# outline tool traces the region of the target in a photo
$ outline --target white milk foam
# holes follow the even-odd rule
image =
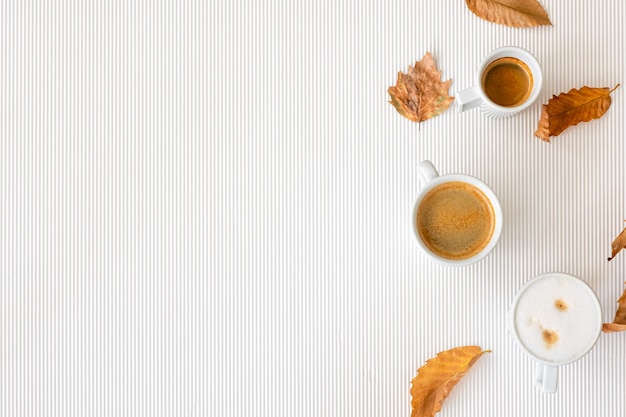
[[[514,323],[520,340],[525,347],[538,358],[550,363],[563,363],[575,360],[594,345],[598,336],[602,321],[601,314],[598,310],[597,298],[590,288],[577,279],[567,276],[555,274],[538,279],[535,283],[527,287],[521,295],[514,313]]]

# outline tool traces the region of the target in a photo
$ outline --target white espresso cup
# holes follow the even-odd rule
[[[574,276],[559,272],[552,272],[535,277],[523,286],[516,295],[508,315],[508,329],[517,343],[525,353],[536,361],[535,384],[542,392],[553,393],[557,391],[558,381],[558,367],[574,362],[586,355],[596,344],[602,328],[602,318],[601,305],[595,292],[582,280]]]
[[[538,99],[543,83],[543,78],[541,66],[535,57],[529,52],[522,48],[511,46],[506,46],[497,49],[488,54],[481,62],[476,73],[474,86],[456,93],[456,101],[460,112],[480,106],[482,112],[488,116],[497,119],[510,117],[531,106]]]
[[[419,163],[418,170],[423,184],[414,206],[412,221],[415,235],[420,248],[433,259],[446,266],[465,266],[479,261],[491,252],[496,245],[502,232],[503,222],[502,208],[496,194],[482,181],[472,176],[458,173],[440,176],[430,160]]]

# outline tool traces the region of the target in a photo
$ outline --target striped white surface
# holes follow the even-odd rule
[[[554,26],[522,30],[489,24],[470,13],[463,1],[261,2],[89,2],[69,1],[0,3],[0,416],[409,416],[409,383],[419,365],[438,351],[469,343],[491,350],[449,396],[440,416],[624,416],[626,383],[625,335],[603,335],[591,355],[562,369],[558,394],[542,395],[531,385],[532,365],[505,333],[505,312],[517,289],[534,275],[556,269],[582,277],[599,293],[605,320],[610,321],[623,288],[625,254],[607,264],[611,243],[626,218],[624,191],[624,86],[613,93],[613,105],[602,119],[573,127],[548,145],[533,137],[541,103],[514,119],[496,122],[474,112],[459,114],[453,109],[419,126],[400,117],[388,103],[387,91],[398,73],[430,51],[455,91],[468,87],[480,58],[494,47],[511,44],[530,49],[545,67],[545,85],[540,102],[573,87],[626,85],[624,5],[616,1],[578,2],[543,0]],[[465,172],[486,180],[500,196],[506,218],[501,243],[485,261],[459,270],[439,267],[418,252],[409,217],[418,188],[415,166],[423,159],[431,159],[442,173]]]

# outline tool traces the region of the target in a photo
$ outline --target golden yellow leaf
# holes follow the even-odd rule
[[[388,87],[388,92],[391,97],[390,102],[401,115],[415,122],[421,122],[436,116],[448,109],[454,98],[447,95],[452,80],[441,82],[441,72],[437,70],[434,60],[431,54],[427,52],[421,61],[417,61],[413,67],[409,66],[407,75],[399,71],[396,86]]]
[[[569,127],[577,124],[581,122],[587,122],[599,118],[606,113],[611,104],[611,98],[610,93],[620,86],[618,85],[611,90],[608,88],[592,88],[585,86],[580,89],[572,89],[567,93],[562,93],[558,96],[553,96],[548,103],[543,105],[542,112],[535,135],[545,141],[550,142],[550,136],[557,136]]]
[[[618,253],[623,249],[626,248],[626,227],[613,241],[611,244],[612,248],[612,252],[611,257],[608,258],[608,261],[611,261],[616,255]]]
[[[480,357],[486,352],[477,346],[464,346],[441,352],[434,358],[429,359],[418,371],[417,375],[412,381],[411,391],[413,412],[410,417],[431,417],[439,411],[450,392]]]
[[[545,25],[551,25],[548,15],[540,3],[535,0],[466,0],[466,4],[471,11],[479,17],[488,21],[512,27],[520,28],[524,28]]]
[[[626,330],[626,289],[618,300],[618,308],[614,318],[613,323],[604,323],[602,329],[604,333],[618,332]]]

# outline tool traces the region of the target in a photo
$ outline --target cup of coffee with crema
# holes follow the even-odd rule
[[[467,89],[457,92],[456,101],[460,112],[479,107],[488,116],[494,118],[504,118],[512,116],[529,107],[538,99],[543,83],[542,69],[536,58],[529,52],[522,48],[511,46],[505,46],[497,49],[488,54],[481,62],[478,68],[475,79],[475,85]]]
[[[558,367],[574,362],[586,355],[595,345],[601,332],[602,324],[602,316],[601,305],[595,292],[580,278],[562,272],[552,272],[535,277],[523,286],[516,295],[508,315],[508,329],[516,342],[526,354],[535,360],[536,364],[534,383],[542,392],[553,393],[557,391],[558,381]]]
[[[454,174],[439,175],[431,161],[424,161],[419,164],[418,169],[423,185],[414,206],[413,217],[413,228],[419,245],[424,252],[433,259],[447,266],[463,266],[477,262],[489,254],[496,245],[500,237],[503,225],[502,209],[496,194],[482,181],[472,176],[458,173]]]

